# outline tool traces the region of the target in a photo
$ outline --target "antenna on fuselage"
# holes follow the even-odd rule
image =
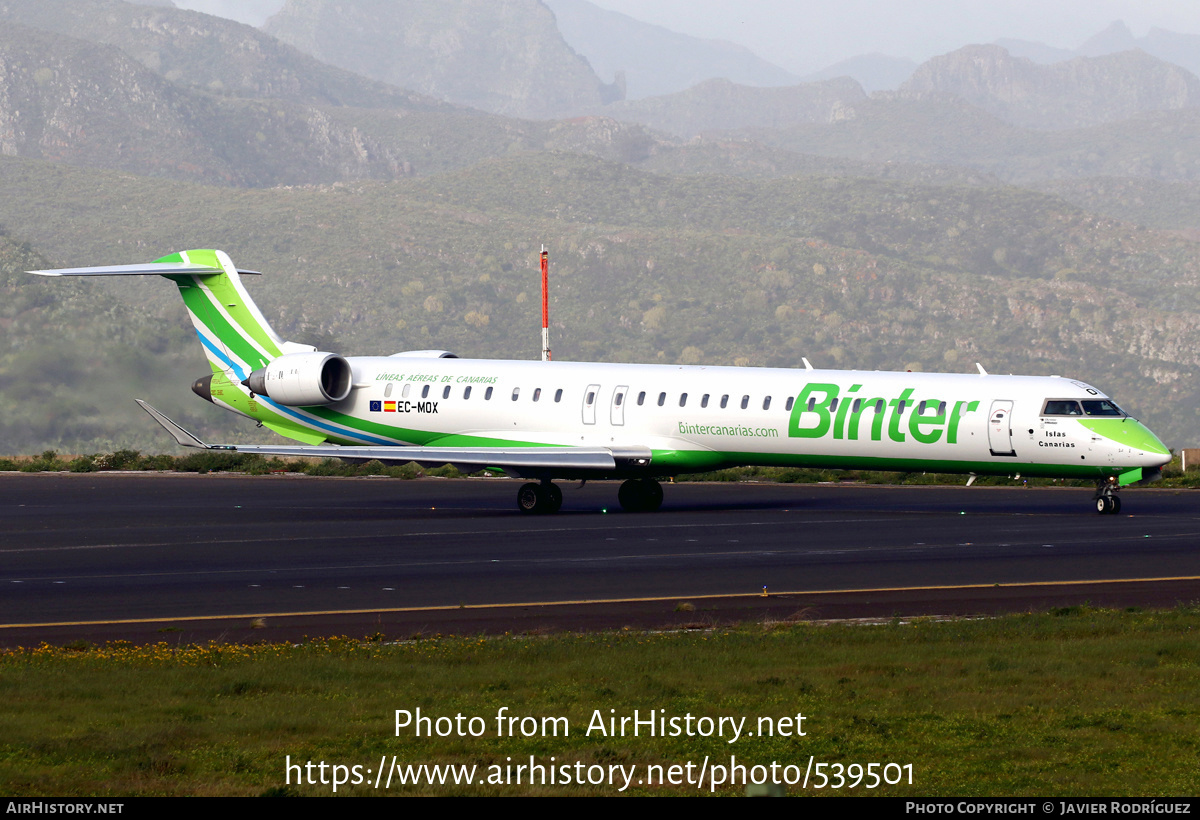
[[[541,246],[540,263],[542,282],[542,340],[541,361],[550,361],[552,357],[549,343],[548,320],[548,252],[544,244]]]

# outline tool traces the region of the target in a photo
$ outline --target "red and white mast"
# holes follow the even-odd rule
[[[543,243],[540,258],[542,281],[542,342],[541,361],[550,361],[552,357],[549,342],[548,319],[548,253]]]

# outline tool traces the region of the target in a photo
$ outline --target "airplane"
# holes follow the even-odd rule
[[[664,498],[659,478],[745,465],[934,472],[976,475],[1031,476],[1095,480],[1097,513],[1119,513],[1121,487],[1159,479],[1172,454],[1153,433],[1093,386],[1070,378],[990,375],[979,365],[973,374],[819,370],[803,359],[804,369],[465,359],[443,350],[419,350],[374,357],[348,357],[280,339],[246,291],[239,270],[222,250],[189,250],[142,264],[29,271],[42,276],[161,275],[177,284],[212,371],[191,385],[200,398],[257,422],[298,444],[270,445],[208,445],[145,402],[137,402],[184,447],[276,456],[309,456],[433,465],[452,464],[467,472],[488,469],[528,480],[517,491],[517,507],[523,513],[553,513],[562,506],[562,492],[553,480],[621,479],[618,501],[626,512],[659,510]]]

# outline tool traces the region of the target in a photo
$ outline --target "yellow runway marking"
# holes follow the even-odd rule
[[[430,612],[462,610],[503,609],[583,605],[662,602],[684,600],[724,600],[740,598],[761,599],[761,592],[701,595],[680,595],[625,598],[589,599],[510,603],[476,604],[286,612],[262,612],[226,615],[171,616],[156,618],[0,624],[0,629],[163,623],[191,621],[210,621],[394,613]],[[851,594],[983,589],[1014,589],[1038,587],[1200,581],[1200,576],[1169,577],[1002,583],[863,588],[827,590],[770,591],[768,597],[826,596]]]

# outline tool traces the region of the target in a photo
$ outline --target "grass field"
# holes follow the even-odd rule
[[[1079,608],[983,620],[921,621],[864,626],[775,623],[706,632],[428,638],[400,643],[332,638],[291,645],[37,647],[0,654],[0,788],[9,795],[199,795],[324,794],[359,794],[742,794],[738,764],[750,780],[770,772],[796,781],[787,793],[979,796],[1188,795],[1198,792],[1200,608],[1187,607],[1163,612],[1116,612]],[[664,720],[665,736],[619,723],[637,717]],[[448,782],[430,785],[421,764],[467,768],[442,771]],[[374,786],[380,768],[391,771],[391,787]],[[420,784],[400,784],[401,776],[422,776]],[[474,774],[471,785],[453,782],[465,772]]]

